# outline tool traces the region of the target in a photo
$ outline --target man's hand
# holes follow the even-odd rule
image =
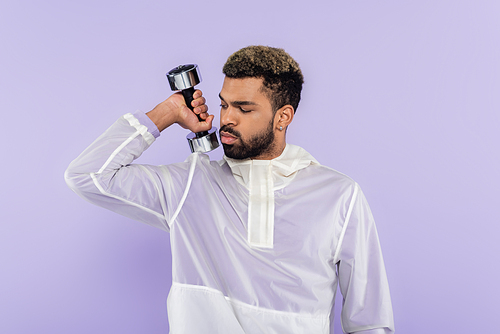
[[[157,105],[155,108],[146,114],[156,125],[161,132],[166,128],[175,123],[177,123],[184,128],[196,132],[207,131],[211,129],[214,116],[208,114],[208,106],[204,103],[206,102],[200,90],[196,90],[193,95],[192,107],[194,107],[194,112],[192,111],[186,106],[184,98],[181,93],[176,93],[172,95],[166,100]],[[197,116],[198,114],[203,121],[200,122]]]

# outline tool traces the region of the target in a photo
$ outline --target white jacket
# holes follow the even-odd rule
[[[131,164],[156,138],[130,113],[121,118],[71,163],[65,175],[67,183],[76,193],[95,204],[170,232],[173,282],[167,301],[171,334],[220,333],[224,334],[263,333],[292,333],[323,334],[332,333],[331,316],[336,289],[339,282],[344,299],[342,322],[344,331],[375,334],[392,333],[394,329],[390,295],[376,229],[369,207],[358,185],[348,177],[320,164],[301,147],[288,145],[281,156],[269,161],[246,160],[238,161],[226,158],[220,161],[210,161],[206,155],[192,154],[186,162],[163,166]]]

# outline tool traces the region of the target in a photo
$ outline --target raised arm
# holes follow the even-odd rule
[[[201,91],[196,91],[193,99],[194,112],[199,114],[204,122],[200,122],[190,109],[188,109],[181,94],[174,94],[145,115],[143,113],[127,114],[119,119],[70,164],[65,173],[65,179],[69,187],[79,195],[90,202],[129,217],[165,230],[169,230],[169,216],[176,205],[178,189],[183,190],[182,178],[177,172],[174,179],[166,166],[153,166],[132,164],[154,141],[159,132],[176,123],[193,131],[202,131],[211,128],[213,117],[207,113],[208,109],[203,98]]]

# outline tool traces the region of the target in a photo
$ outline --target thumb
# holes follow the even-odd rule
[[[214,118],[214,115],[209,115],[205,120],[199,121],[195,124],[191,130],[192,131],[196,133],[197,132],[209,131],[212,127],[212,123]]]

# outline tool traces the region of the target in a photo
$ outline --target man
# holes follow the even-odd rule
[[[210,161],[206,155],[192,154],[187,162],[163,166],[132,165],[133,160],[152,144],[161,131],[176,123],[194,132],[210,130],[213,121],[200,91],[194,92],[194,113],[186,107],[182,94],[174,94],[146,114],[138,113],[123,116],[76,159],[69,167],[65,175],[68,185],[87,200],[127,216],[168,231],[171,235],[173,283],[168,298],[168,307],[171,333],[331,333],[330,318],[338,282],[343,295],[342,325],[345,332],[371,334],[392,333],[394,329],[388,285],[376,230],[370,210],[358,185],[346,176],[321,165],[302,148],[286,143],[286,129],[292,121],[300,99],[303,78],[298,64],[282,49],[251,45],[230,56],[223,68],[225,77],[220,95],[221,105],[220,136],[225,155],[222,161]]]

